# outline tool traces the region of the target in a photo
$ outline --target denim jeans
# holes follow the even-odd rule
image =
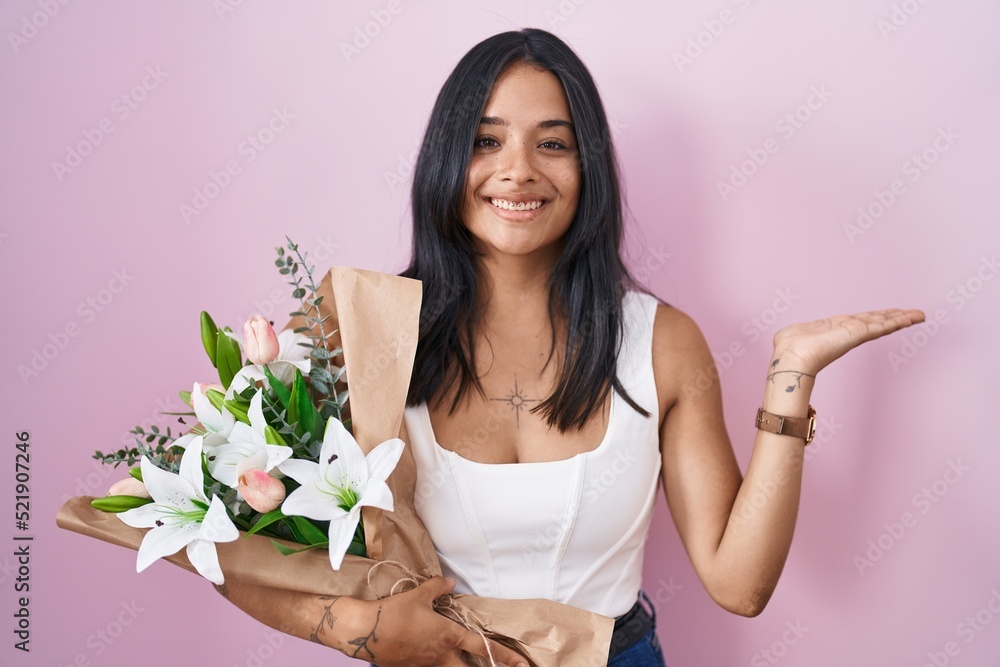
[[[652,621],[652,628],[635,644],[614,656],[608,663],[608,667],[666,667],[665,661],[656,631],[656,610],[652,602],[644,592],[640,591],[640,596],[648,608]]]

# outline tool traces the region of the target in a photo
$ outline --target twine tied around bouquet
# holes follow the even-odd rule
[[[456,603],[453,594],[446,594],[434,600],[432,604],[435,611],[464,628],[478,635],[482,640],[486,649],[488,663],[481,660],[480,656],[463,656],[463,660],[476,667],[488,664],[489,667],[500,667],[493,656],[490,640],[496,641],[520,654],[516,647],[509,645],[514,642],[505,636],[488,633],[482,627],[485,623],[469,611],[461,609]],[[368,585],[379,600],[415,588],[430,579],[410,570],[404,563],[392,560],[376,562],[368,571]],[[376,569],[384,565],[393,565],[405,574],[392,584],[387,595],[380,594],[373,584],[373,575]],[[530,659],[525,658],[531,667],[536,667]]]

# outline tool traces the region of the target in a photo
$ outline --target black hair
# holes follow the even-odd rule
[[[555,392],[532,408],[563,433],[571,427],[582,428],[595,410],[599,410],[612,387],[645,418],[652,414],[634,402],[621,385],[615,371],[623,334],[622,299],[627,288],[649,293],[630,275],[620,256],[624,229],[619,176],[608,121],[594,81],[579,57],[560,38],[543,30],[530,28],[498,34],[475,45],[460,61],[445,82],[435,102],[416,163],[412,188],[413,252],[409,267],[399,275],[423,281],[423,293],[417,350],[406,405],[429,401],[439,390],[460,382],[449,411],[450,415],[471,388],[485,395],[476,373],[474,340],[483,310],[477,299],[476,251],[471,235],[462,223],[464,194],[476,133],[489,96],[498,77],[512,64],[525,63],[552,72],[560,81],[567,99],[579,149],[581,184],[576,212],[549,278],[549,318],[553,334],[550,361],[556,345],[556,317],[567,323],[564,359]]]

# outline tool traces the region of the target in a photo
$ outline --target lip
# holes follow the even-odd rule
[[[541,214],[551,202],[550,199],[541,195],[532,193],[523,193],[521,194],[487,195],[482,198],[485,205],[492,210],[495,215],[505,220],[516,222],[525,222],[533,220]],[[490,199],[501,199],[515,203],[537,201],[542,201],[543,205],[536,209],[516,211],[512,210],[502,209],[493,205]]]

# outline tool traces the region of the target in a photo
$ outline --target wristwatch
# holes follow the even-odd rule
[[[816,412],[809,404],[807,416],[803,418],[799,417],[791,417],[779,415],[766,411],[762,407],[758,409],[756,417],[756,427],[761,430],[777,434],[803,438],[807,446],[812,440],[815,433],[815,420]]]

